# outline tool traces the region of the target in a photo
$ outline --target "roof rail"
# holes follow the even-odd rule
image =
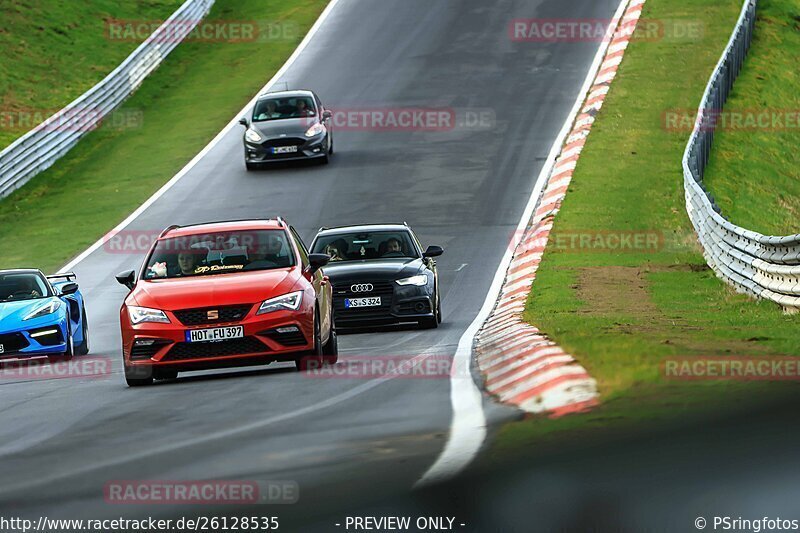
[[[182,227],[179,225],[175,224],[169,226],[163,230],[160,234],[158,238],[162,238],[163,237],[170,231]]]
[[[288,225],[283,218],[284,217],[278,216],[277,215],[276,219],[279,225],[280,225],[283,227],[288,227]]]

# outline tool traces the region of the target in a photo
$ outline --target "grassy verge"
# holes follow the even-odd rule
[[[606,432],[611,434],[685,418],[690,413],[711,413],[728,410],[733,400],[763,398],[787,392],[786,385],[775,383],[742,383],[726,381],[683,381],[666,379],[661,365],[670,357],[797,355],[800,337],[797,318],[784,315],[777,306],[737,295],[715,277],[703,260],[685,210],[680,159],[689,133],[669,130],[662,122],[666,110],[696,108],[710,73],[729,36],[741,6],[741,0],[647,0],[644,19],[701,22],[703,38],[683,40],[634,41],[628,49],[620,71],[591,134],[554,227],[555,235],[663,235],[656,247],[633,247],[613,253],[599,246],[548,247],[526,309],[526,318],[551,336],[580,361],[598,381],[603,404],[593,412],[557,420],[537,418],[510,425],[503,430],[494,450],[525,450],[546,440],[565,442]],[[764,10],[787,9],[792,0],[763,0]],[[761,207],[767,212],[778,208],[770,198],[763,197]],[[772,151],[787,151],[785,146],[773,146]]]
[[[729,116],[745,119],[763,111],[776,114],[784,119],[783,125],[758,127],[722,128],[715,138],[715,146],[705,177],[706,184],[714,194],[724,214],[737,224],[767,234],[783,235],[800,233],[800,152],[796,148],[800,143],[800,70],[798,66],[798,51],[800,47],[800,3],[770,0],[760,3],[755,38],[744,69],[737,81],[726,107]]]
[[[0,248],[5,250],[3,267],[34,266],[47,270],[57,268],[96,240],[138,206],[202,149],[283,64],[326,5],[327,0],[298,0],[290,3],[277,0],[218,0],[207,20],[238,21],[262,21],[268,12],[273,38],[232,42],[188,42],[181,44],[117,113],[117,117],[135,117],[129,122],[118,120],[91,133],[54,166],[0,203]]]
[[[107,25],[111,19],[144,20],[163,20],[182,4],[182,0],[141,0],[121,2],[114,0],[96,0],[66,3],[62,0],[11,0],[0,4],[0,47],[4,57],[0,64],[0,149],[5,147],[43,119],[70,102],[101,80],[138,46],[139,42],[108,38]]]

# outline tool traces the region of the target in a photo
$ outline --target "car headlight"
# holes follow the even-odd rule
[[[39,307],[27,315],[23,320],[28,320],[41,317],[46,316],[53,313],[61,307],[61,300],[52,300]]]
[[[261,304],[256,314],[260,315],[280,310],[296,310],[299,308],[302,301],[302,290],[266,300]]]
[[[256,131],[250,128],[248,128],[245,133],[245,139],[248,141],[253,143],[257,143],[261,141],[262,139],[261,135]]]
[[[401,279],[396,280],[396,283],[402,286],[410,285],[417,286],[422,286],[426,285],[428,281],[428,277],[423,274]]]
[[[325,132],[325,128],[322,123],[317,123],[313,125],[305,132],[305,136],[310,138],[321,134]]]
[[[170,320],[167,316],[164,311],[161,310],[134,306],[129,306],[128,309],[130,320],[133,325],[146,322],[161,323],[170,323]]]

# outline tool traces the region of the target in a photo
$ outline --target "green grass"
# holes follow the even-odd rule
[[[260,39],[237,42],[189,42],[181,44],[117,113],[118,117],[133,117],[131,127],[105,126],[89,134],[66,156],[53,167],[4,200],[0,201],[0,248],[4,249],[3,267],[33,266],[48,270],[57,268],[95,241],[122,220],[198,153],[268,80],[286,60],[326,5],[326,0],[218,0],[207,20],[261,21],[268,17],[272,24],[282,24],[287,30],[282,37],[264,42]]]
[[[798,53],[800,49],[800,3],[785,1],[765,1],[760,3],[755,38],[744,69],[737,81],[725,110],[737,114],[743,111],[776,111],[780,115],[793,117],[785,128],[722,129],[715,138],[715,146],[705,177],[706,184],[714,194],[724,214],[736,224],[765,234],[784,235],[800,233],[800,150],[796,150],[800,143],[800,73]]]
[[[710,73],[726,43],[741,7],[741,0],[647,0],[644,19],[702,21],[705,28],[701,40],[634,41],[628,49],[619,74],[595,124],[554,227],[554,234],[605,232],[663,232],[663,243],[657,251],[630,250],[618,253],[596,250],[547,249],[527,305],[525,317],[578,358],[598,382],[602,405],[593,412],[553,421],[539,417],[505,427],[494,451],[525,450],[544,439],[560,442],[588,438],[595,433],[628,431],[650,421],[679,420],[691,413],[722,411],[743,398],[764,398],[787,391],[786,384],[684,381],[666,380],[660,366],[667,357],[798,355],[800,336],[799,318],[786,315],[772,303],[755,301],[737,294],[715,277],[705,264],[685,210],[682,182],[681,158],[689,133],[666,129],[661,120],[666,110],[697,108]],[[761,0],[766,13],[786,11],[793,0]],[[769,197],[760,198],[764,210],[783,210]],[[770,152],[792,152],[788,146],[770,146]]]
[[[0,62],[0,112],[4,116],[0,126],[0,150],[32,127],[45,118],[70,102],[101,80],[138,46],[138,42],[109,39],[106,32],[109,19],[140,20],[164,20],[181,5],[182,0],[136,0],[132,1],[104,0],[79,1],[59,0],[8,0],[0,3],[0,49],[4,58]]]

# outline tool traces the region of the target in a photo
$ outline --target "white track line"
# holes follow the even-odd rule
[[[594,83],[598,71],[611,40],[605,38],[599,47],[574,105],[552,146],[546,161],[539,174],[532,192],[514,235],[512,245],[508,246],[498,268],[481,310],[462,336],[455,355],[451,375],[451,401],[453,412],[449,439],[444,449],[435,462],[414,486],[419,487],[445,480],[457,474],[471,462],[480,450],[486,435],[486,423],[481,392],[474,380],[462,378],[470,375],[474,337],[494,309],[514,251],[529,223],[556,160],[589,91]],[[611,24],[618,24],[630,0],[621,0]]]
[[[101,247],[104,243],[124,229],[135,220],[147,209],[176,184],[182,178],[219,143],[232,128],[237,126],[239,118],[253,106],[259,95],[269,90],[286,72],[299,57],[340,0],[331,0],[293,53],[271,79],[267,83],[229,123],[188,163],[172,178],[157,191],[123,221],[113,229],[64,266],[60,271],[69,271]]]

